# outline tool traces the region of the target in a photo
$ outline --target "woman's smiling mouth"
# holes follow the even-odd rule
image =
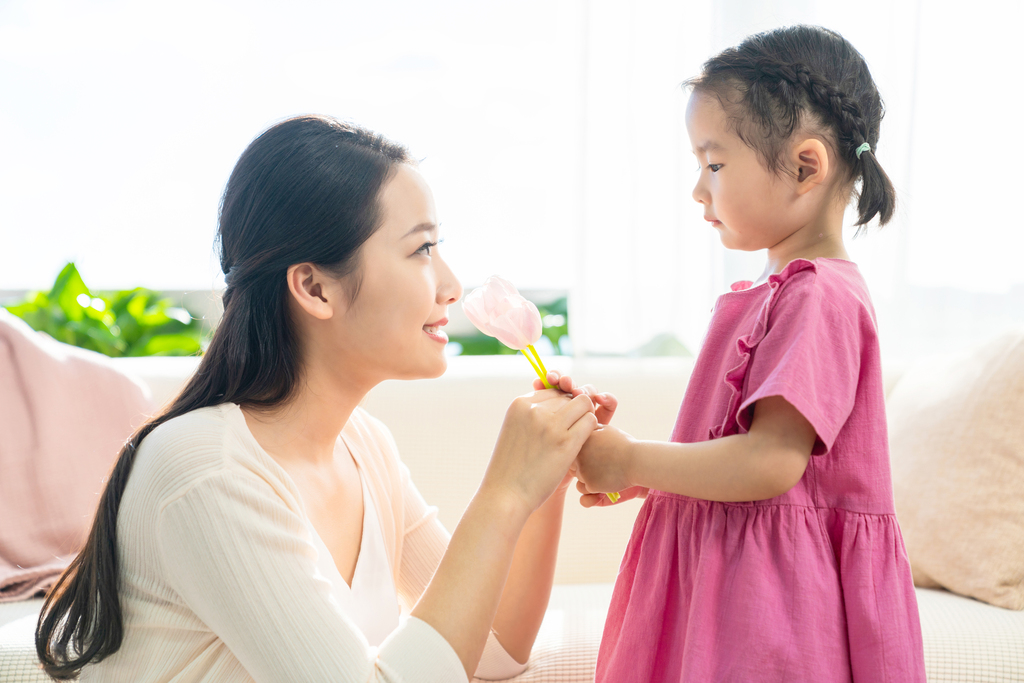
[[[441,343],[448,343],[449,340],[447,335],[441,328],[448,323],[448,318],[443,318],[435,322],[423,326],[424,332],[432,339]]]

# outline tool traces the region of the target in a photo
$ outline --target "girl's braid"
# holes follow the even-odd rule
[[[878,139],[872,140],[867,122],[861,112],[860,104],[845,94],[831,82],[801,63],[789,63],[763,58],[754,66],[757,73],[752,88],[762,85],[775,94],[789,110],[786,117],[790,123],[788,132],[792,133],[799,121],[799,100],[788,86],[798,87],[805,93],[812,106],[827,117],[827,122],[831,122],[835,128],[841,153],[855,166],[857,159],[854,151],[864,142],[868,142],[873,148]]]

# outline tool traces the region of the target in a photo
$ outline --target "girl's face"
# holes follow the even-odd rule
[[[723,245],[728,248],[750,251],[770,248],[778,244],[799,229],[799,211],[794,211],[796,196],[789,180],[765,169],[754,150],[747,146],[729,126],[726,113],[715,96],[696,92],[691,95],[686,112],[686,124],[693,151],[700,165],[699,177],[692,193],[693,198],[703,206],[704,216],[720,234]]]
[[[439,240],[436,211],[431,191],[421,174],[413,166],[402,164],[381,190],[382,226],[363,244],[357,275],[360,284],[355,299],[339,318],[338,351],[346,357],[345,371],[358,374],[362,380],[374,383],[386,379],[413,379],[439,376],[446,368],[445,346],[447,337],[441,328],[447,323],[447,308],[462,296],[462,287],[440,255],[437,244]]]

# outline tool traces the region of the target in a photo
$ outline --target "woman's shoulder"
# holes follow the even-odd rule
[[[257,453],[243,429],[244,419],[237,405],[226,403],[193,410],[162,423],[144,438],[138,449],[131,476],[139,484],[144,483],[154,496],[163,497],[182,492],[195,483],[216,474],[261,469]]]

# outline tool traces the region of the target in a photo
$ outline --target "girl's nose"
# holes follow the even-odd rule
[[[445,261],[438,254],[434,258],[434,262],[438,277],[437,302],[441,304],[448,305],[453,304],[461,298],[463,293],[463,288],[461,284]]]
[[[702,204],[706,203],[705,201],[707,194],[703,186],[702,178],[699,178],[695,184],[692,192],[692,196],[695,201]]]

